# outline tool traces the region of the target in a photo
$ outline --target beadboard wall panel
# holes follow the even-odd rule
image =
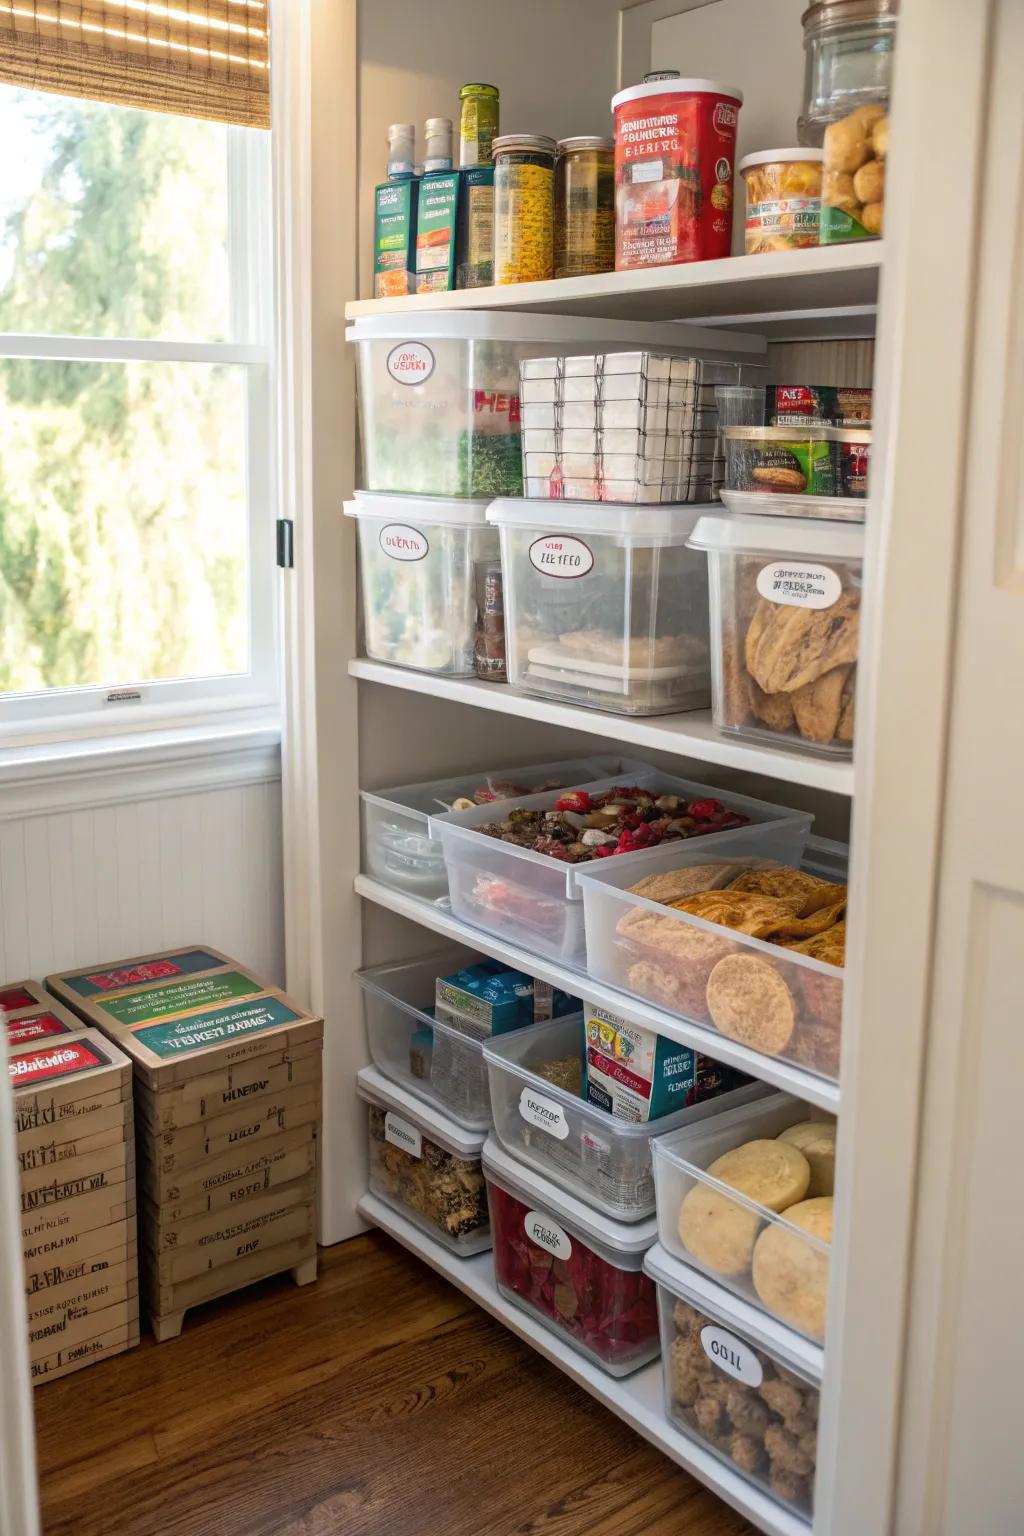
[[[283,889],[280,781],[272,780],[0,821],[0,979],[12,980],[199,941],[210,944],[238,958],[268,980],[281,985],[284,978]]]

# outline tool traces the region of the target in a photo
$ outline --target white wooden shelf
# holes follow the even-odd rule
[[[596,1004],[615,1012],[628,1012],[632,1018],[658,1033],[701,1052],[834,1114],[839,1112],[840,1086],[790,1063],[762,1055],[726,1037],[665,1012],[652,1005],[558,963],[496,937],[457,918],[447,908],[403,894],[367,876],[359,874],[353,884],[358,895],[432,931],[551,984],[574,996],[582,984]]]
[[[375,1196],[366,1193],[357,1205],[362,1218],[383,1230],[479,1304],[668,1457],[712,1490],[768,1536],[809,1536],[809,1525],[762,1493],[708,1451],[676,1429],[664,1415],[661,1361],[655,1361],[626,1378],[612,1378],[578,1354],[569,1344],[499,1295],[494,1279],[492,1254],[488,1252],[466,1259],[450,1253]]]
[[[414,315],[435,310],[509,310],[649,321],[686,319],[705,323],[760,327],[765,320],[776,326],[799,320],[806,322],[800,334],[851,332],[848,324],[835,329],[830,322],[843,317],[853,322],[853,334],[872,335],[883,242],[865,241],[852,244],[747,256],[549,281],[385,299],[354,301],[346,305],[346,318],[388,314]]]
[[[349,663],[349,674],[359,679],[548,723],[606,738],[620,745],[630,744],[843,795],[853,794],[853,763],[762,746],[716,731],[708,710],[656,717],[629,717],[521,694],[507,686],[469,678],[449,678],[358,658]]]

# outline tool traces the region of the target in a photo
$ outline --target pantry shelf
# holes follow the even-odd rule
[[[800,321],[800,335],[834,335],[833,320],[849,316],[858,335],[872,334],[883,246],[879,240],[753,255],[539,282],[352,302],[346,305],[346,318],[388,314],[413,316],[435,310],[507,310],[635,320],[699,320],[708,324],[786,327],[789,321]]]
[[[676,715],[653,717],[628,717],[519,694],[507,686],[468,678],[447,678],[359,658],[349,662],[349,674],[359,679],[556,725],[602,737],[621,745],[629,744],[843,795],[853,793],[853,763],[787,752],[719,733],[712,725],[709,711],[694,711]]]
[[[358,1212],[369,1223],[378,1227],[452,1283],[603,1404],[659,1450],[714,1491],[767,1536],[808,1536],[809,1526],[796,1515],[785,1510],[705,1450],[679,1433],[664,1416],[661,1366],[659,1360],[625,1378],[614,1379],[583,1358],[570,1345],[509,1303],[496,1289],[491,1252],[464,1259],[448,1252],[375,1196],[366,1193],[358,1203]]]
[[[619,1014],[627,1009],[631,1018],[660,1034],[704,1053],[835,1115],[839,1112],[840,1092],[839,1086],[787,1062],[759,1054],[734,1041],[687,1022],[634,997],[586,977],[587,994],[599,1005]],[[580,973],[499,938],[460,920],[445,906],[425,902],[399,892],[367,876],[356,876],[353,887],[359,896],[424,927],[571,993],[585,980]]]

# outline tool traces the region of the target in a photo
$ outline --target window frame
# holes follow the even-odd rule
[[[247,511],[247,618],[249,671],[212,677],[142,681],[130,678],[101,684],[0,694],[0,749],[197,724],[209,725],[214,716],[233,726],[248,718],[279,719],[281,706],[280,596],[275,554],[274,522],[278,502],[273,359],[274,309],[270,133],[227,126],[227,241],[230,303],[227,340],[218,342],[102,337],[0,331],[0,358],[101,362],[150,362],[239,365],[245,372],[245,492]]]

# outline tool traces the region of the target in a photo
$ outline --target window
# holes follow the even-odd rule
[[[269,405],[269,140],[255,129],[0,86],[0,706],[0,735],[10,737],[47,722],[69,732],[133,720],[271,703],[276,697],[271,431]]]

